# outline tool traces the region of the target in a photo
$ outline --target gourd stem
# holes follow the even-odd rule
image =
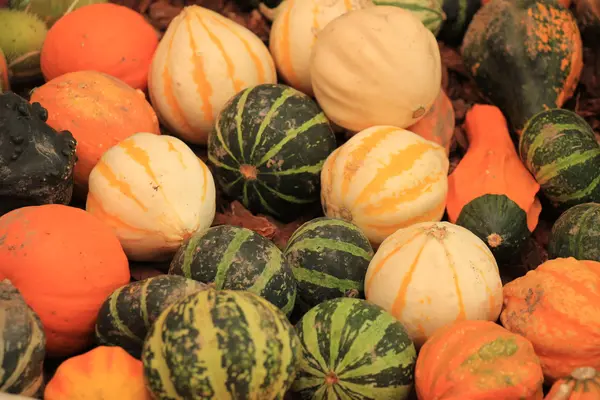
[[[500,146],[515,149],[510,136],[506,120],[501,111],[496,107],[488,105],[476,104],[466,115],[465,127],[470,146],[482,146],[489,149],[493,149]]]
[[[596,369],[592,367],[581,367],[572,371],[571,376],[573,378],[577,380],[588,380],[592,379],[596,377],[597,373]]]

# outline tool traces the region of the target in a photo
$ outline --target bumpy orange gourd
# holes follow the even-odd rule
[[[438,330],[423,346],[416,363],[415,376],[416,389],[420,400],[541,400],[543,395],[542,389],[543,375],[539,361],[530,342],[490,321],[462,321]]]
[[[447,209],[449,221],[455,223],[463,207],[475,198],[487,194],[500,194],[505,195],[527,213],[527,224],[530,231],[534,230],[538,222],[541,206],[536,194],[540,187],[524,165],[518,155],[509,133],[506,120],[499,108],[490,105],[476,104],[467,112],[465,124],[469,145],[468,151],[448,178],[448,184]]]
[[[44,78],[48,81],[67,73],[76,71],[93,70],[105,73],[120,79],[134,88],[144,90],[147,86],[149,67],[158,44],[158,35],[150,23],[146,21],[142,15],[130,8],[110,3],[99,3],[78,8],[59,19],[48,32],[43,45],[40,57],[41,68]]]
[[[26,302],[40,318],[44,327],[47,353],[51,356],[68,356],[84,349],[91,341],[97,314],[103,302],[113,291],[129,282],[130,276],[127,259],[118,239],[111,229],[95,217],[81,209],[60,205],[43,205],[26,207],[14,210],[0,217],[0,280],[8,278],[21,293]]]
[[[569,375],[575,368],[589,366],[600,369],[600,262],[592,261],[579,261],[572,257],[552,259],[544,263],[534,270],[504,286],[504,308],[500,317],[503,326],[515,333],[522,335],[531,341],[541,362],[546,379],[551,382]]]
[[[555,382],[552,387],[545,400],[595,400],[600,399],[600,372],[594,368],[590,367],[583,367],[573,370],[570,375]]]
[[[442,89],[432,106],[422,119],[415,124],[406,129],[419,135],[444,147],[447,155],[449,154],[455,127],[455,115],[452,103],[446,94]]]
[[[148,400],[152,398],[145,387],[142,362],[133,357],[120,347],[99,346],[84,354],[70,358],[62,363],[46,387],[44,395],[44,400],[64,400],[68,399],[87,400]]]
[[[96,71],[80,71],[66,74],[50,81],[35,90],[31,97],[31,102],[39,102],[49,113],[47,123],[58,131],[69,130],[77,141],[77,161],[74,172],[77,193],[86,193],[89,174],[104,152],[124,139],[138,132],[144,132],[160,134],[158,119],[142,91],[134,89],[114,77]]]

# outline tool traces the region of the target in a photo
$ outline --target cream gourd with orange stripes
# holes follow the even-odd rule
[[[501,279],[496,261],[487,246],[475,235],[463,227],[446,222],[424,222],[398,231],[386,239],[381,245],[369,265],[365,280],[365,291],[366,299],[384,308],[402,322],[416,345],[420,346],[439,328],[460,320],[483,320],[496,321],[501,311],[503,300]]]
[[[86,209],[114,229],[128,257],[133,260],[148,261],[170,259],[181,243],[195,232],[209,228],[214,220],[216,198],[215,185],[210,169],[180,140],[171,136],[159,136],[146,133],[137,133],[109,149],[101,158],[90,174]]]
[[[237,23],[213,11],[197,6],[187,6],[171,22],[154,55],[149,74],[149,92],[152,103],[162,122],[180,137],[192,143],[205,144],[208,134],[213,127],[216,117],[227,101],[237,93],[248,87],[264,83],[276,83],[277,79],[274,63],[266,46],[255,34]]]
[[[269,47],[279,73],[289,85],[309,95],[313,94],[310,76],[309,64],[311,51],[319,31],[335,18],[349,11],[374,6],[372,0],[285,0],[276,10],[273,24],[271,29]]]
[[[364,232],[373,244],[377,245],[397,230],[423,221],[439,221],[444,214],[448,184],[447,175],[449,164],[444,148],[410,131],[390,126],[375,126],[360,132],[352,137],[328,157],[321,172],[321,199],[324,212],[329,217],[340,218],[353,222]]]

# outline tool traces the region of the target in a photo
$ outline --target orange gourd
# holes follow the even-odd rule
[[[8,278],[21,293],[26,302],[40,318],[44,327],[47,353],[51,356],[68,356],[84,349],[93,338],[94,326],[98,312],[103,302],[113,291],[129,282],[130,278],[127,259],[118,239],[111,229],[86,211],[68,206],[52,204],[26,207],[14,210],[0,217],[0,280]]]
[[[437,331],[423,346],[418,357],[415,370],[416,391],[420,400],[541,400],[543,396],[542,388],[543,378],[541,366],[530,342],[518,335],[512,333],[493,322],[473,320],[457,322]]]
[[[48,81],[67,73],[76,71],[93,70],[105,73],[120,79],[134,88],[143,90],[147,88],[148,73],[153,56],[158,44],[158,35],[150,23],[145,20],[143,16],[130,8],[110,3],[99,3],[78,8],[58,20],[48,32],[41,51],[40,62],[43,75]]]
[[[522,163],[517,153],[509,133],[506,120],[499,108],[490,105],[476,104],[467,112],[465,124],[469,145],[467,152],[453,172],[448,176],[448,184],[447,209],[449,221],[455,224],[463,207],[472,200],[483,195],[492,194],[505,195],[519,206],[527,215],[527,224],[530,231],[534,230],[538,223],[541,206],[536,196],[540,186]]]
[[[31,97],[31,102],[39,102],[48,112],[48,124],[58,131],[69,130],[78,142],[76,151],[78,159],[74,171],[76,190],[78,194],[86,193],[89,174],[104,152],[124,139],[138,132],[160,134],[158,119],[142,91],[133,89],[118,79],[102,73],[93,71],[82,71],[65,74],[35,89]]]
[[[600,399],[600,372],[594,368],[590,367],[583,367],[575,369],[568,377],[560,379],[553,384],[550,391],[545,398],[545,400],[596,400]]]
[[[44,394],[44,400],[64,400],[68,399],[85,400],[148,400],[152,398],[145,387],[142,362],[133,357],[120,347],[99,346],[88,352],[71,358],[63,362],[58,368],[55,374],[46,387]]]
[[[455,115],[452,103],[446,94],[442,89],[432,106],[422,119],[415,124],[406,129],[413,132],[444,147],[447,155],[449,154],[455,127]]]
[[[558,0],[558,3],[565,7],[565,8],[569,8],[571,4],[572,0]],[[493,0],[481,0],[481,4],[482,6],[488,3]]]
[[[580,261],[570,257],[551,260],[547,261],[534,270],[504,286],[504,308],[500,317],[503,326],[514,333],[522,335],[531,341],[541,362],[545,377],[550,382],[566,377],[576,368],[589,366],[600,369],[600,262],[592,261]]]
[[[0,93],[11,90],[10,89],[8,74],[8,68],[6,58],[2,50],[0,48]]]

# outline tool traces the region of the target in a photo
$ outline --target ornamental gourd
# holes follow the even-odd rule
[[[319,34],[313,48],[310,64],[311,81],[315,96],[328,118],[341,127],[356,132],[378,125],[392,125],[403,129],[414,124],[426,114],[438,95],[441,87],[441,62],[439,48],[435,37],[411,11],[391,6],[375,6],[349,12],[330,22]]]
[[[321,203],[326,216],[343,219],[353,223],[359,227],[374,245],[378,245],[387,237],[399,229],[420,222],[441,220],[446,206],[448,159],[442,147],[409,131],[391,126],[376,126],[358,133],[336,150],[327,158],[321,173]]]
[[[10,90],[10,86],[8,74],[8,67],[7,63],[6,58],[2,50],[0,48],[0,93]]]
[[[442,8],[444,1],[442,0],[373,0],[374,3],[379,6],[384,5],[400,7],[410,11],[412,13],[436,36],[439,32],[442,24],[445,19],[445,15]]]
[[[180,140],[171,136],[160,136],[147,133],[137,133],[109,149],[102,157],[90,174],[89,192],[87,197],[86,210],[111,227],[116,233],[128,257],[134,261],[169,260],[184,240],[195,232],[211,226],[216,210],[216,197],[214,181],[210,169]]]
[[[199,144],[206,144],[208,133],[212,130],[217,116],[227,101],[234,95],[247,87],[265,83],[276,83],[277,79],[274,63],[267,48],[259,38],[249,30],[233,21],[211,10],[194,5],[186,7],[173,19],[158,46],[149,72],[149,92],[152,103],[163,123],[172,131],[187,141]]]
[[[550,391],[547,395],[544,400],[596,400],[600,398],[600,373],[597,369],[590,367],[582,367],[574,369],[569,376],[560,379],[553,384]]]
[[[406,129],[440,145],[445,148],[447,156],[449,155],[455,128],[455,115],[452,103],[442,88],[432,106],[422,119],[419,120],[416,124],[412,125]]]
[[[573,257],[579,260],[587,260],[600,261],[600,233],[597,229],[600,225],[600,203],[584,203],[570,208],[562,214],[561,214],[552,227],[547,249],[549,258],[560,258]]]
[[[495,321],[500,313],[502,306],[502,284],[497,264],[491,252],[479,238],[465,228],[446,222],[423,222],[397,231],[383,242],[370,263],[365,279],[365,292],[367,300],[384,308],[402,322],[416,345],[420,346],[440,328],[458,321],[467,320],[484,320]]]
[[[504,290],[504,308],[500,317],[501,324],[511,331],[525,337],[531,341],[540,359],[544,374],[549,383],[567,376],[577,367],[589,367],[600,368],[600,355],[597,350],[600,346],[600,313],[597,300],[600,295],[600,262],[592,261],[579,261],[573,258],[558,258],[547,261],[535,269],[505,285]]]

